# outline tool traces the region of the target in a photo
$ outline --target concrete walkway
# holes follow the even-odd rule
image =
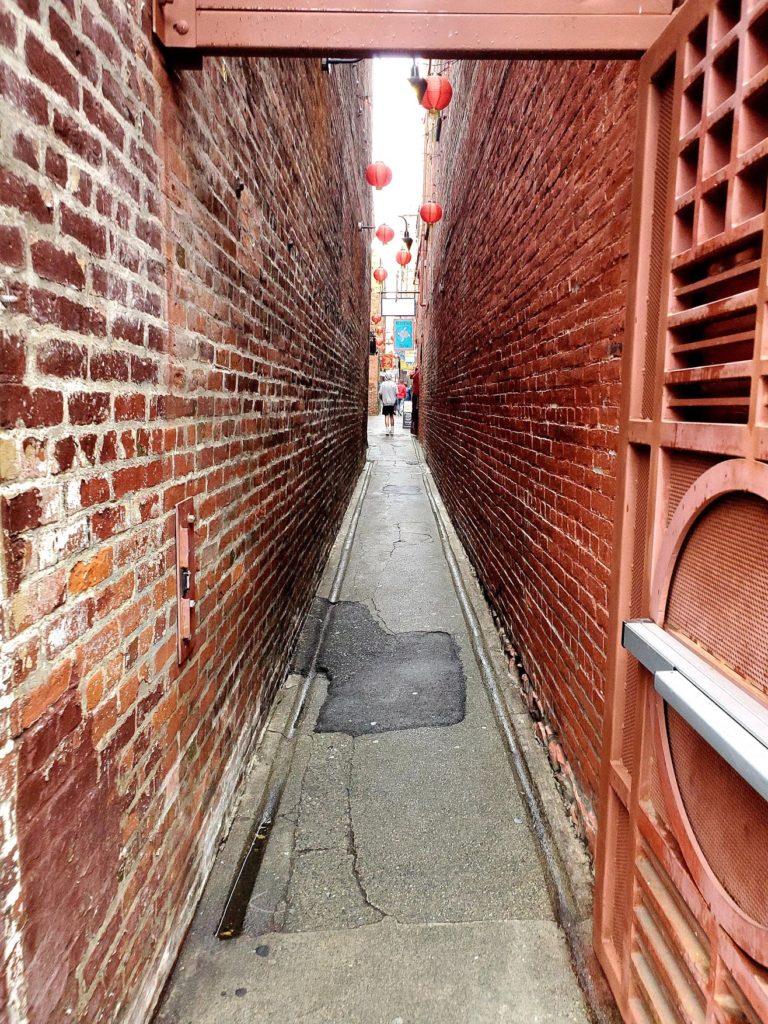
[[[218,865],[157,1018],[160,1024],[293,1024],[465,1024],[588,1021],[562,934],[554,920],[537,845],[482,682],[443,551],[414,444],[407,433],[384,438],[380,419],[371,421],[369,459],[374,462],[339,602],[328,610],[329,579],[321,588],[288,684],[298,686],[312,665],[312,640],[327,610],[330,616],[316,662],[318,671],[297,728],[280,802],[248,906],[243,936],[223,943],[213,937],[214,923],[233,866]],[[240,818],[253,813],[246,800]]]

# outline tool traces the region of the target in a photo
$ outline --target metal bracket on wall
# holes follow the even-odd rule
[[[623,622],[622,645],[653,675],[654,687],[661,697],[697,731],[763,798],[768,799],[768,710],[755,698],[651,620],[632,620]]]
[[[177,602],[177,653],[178,663],[182,664],[193,652],[195,644],[196,598],[194,530],[196,520],[193,499],[189,498],[176,505],[175,515],[176,567]]]

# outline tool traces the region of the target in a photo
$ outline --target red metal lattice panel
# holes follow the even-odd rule
[[[718,669],[768,704],[768,379],[766,209],[768,190],[768,0],[687,0],[641,64],[640,142],[636,170],[628,342],[625,349],[620,481],[625,521],[617,523],[601,821],[610,823],[599,838],[595,944],[626,1021],[695,1021],[717,1024],[768,1020],[768,806],[689,725],[671,711],[668,717],[648,675],[620,648],[620,624],[629,617],[650,616],[696,649]],[[629,937],[614,918],[623,906],[630,914]],[[637,477],[640,451],[648,471],[643,487]]]

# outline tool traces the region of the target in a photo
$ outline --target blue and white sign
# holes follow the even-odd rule
[[[412,351],[414,347],[413,320],[407,319],[395,319],[394,324],[395,351],[400,352],[407,352]]]

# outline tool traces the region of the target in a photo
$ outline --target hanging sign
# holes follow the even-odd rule
[[[414,346],[413,319],[396,319],[394,322],[394,328],[395,350],[398,352],[408,352],[413,350]]]
[[[384,317],[415,317],[416,313],[416,293],[410,293],[400,294],[389,292],[384,292],[381,297],[381,312]]]

